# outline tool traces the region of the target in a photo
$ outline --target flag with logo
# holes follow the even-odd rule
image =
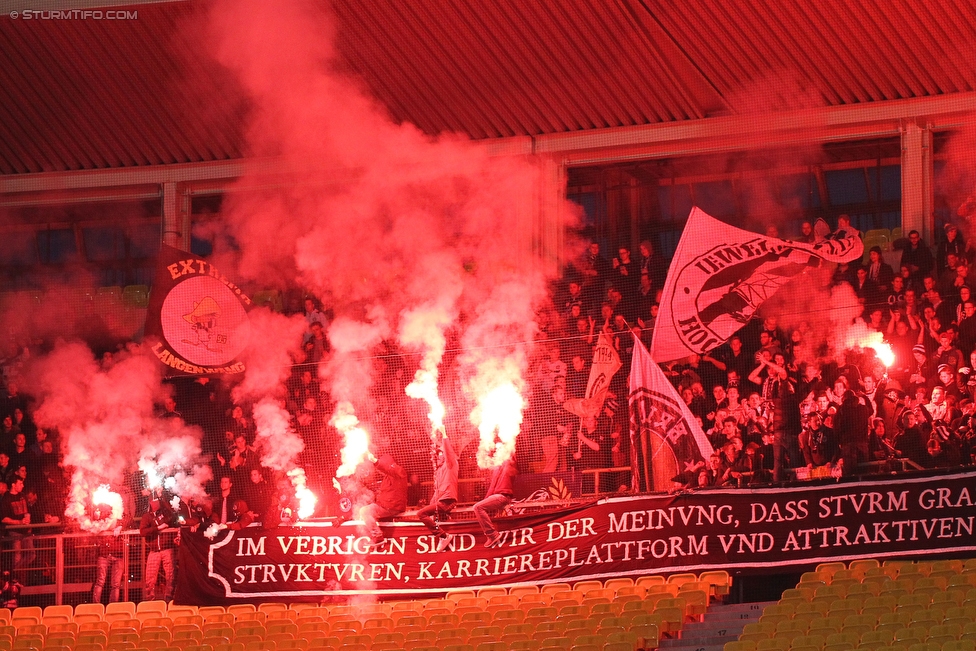
[[[581,418],[598,415],[603,407],[611,380],[622,364],[618,353],[614,347],[610,336],[601,332],[594,350],[592,364],[584,397],[580,399],[568,399],[563,404],[563,408]]]
[[[654,362],[644,346],[636,336],[629,380],[629,404],[633,487],[637,492],[670,490],[675,476],[684,475],[688,478],[699,469],[713,452],[713,448],[699,424],[658,365]]]
[[[148,306],[145,329],[145,338],[151,350],[166,368],[168,375],[210,375],[244,372],[244,363],[239,359],[249,342],[250,326],[247,312],[251,305],[251,299],[215,266],[193,254],[163,244]]]
[[[840,233],[809,243],[795,242],[752,233],[721,222],[695,207],[691,212],[672,261],[664,287],[650,352],[655,361],[665,362],[708,352],[726,341],[751,318],[758,308],[787,282],[809,269],[825,263],[847,263],[863,256],[863,244],[857,234]]]

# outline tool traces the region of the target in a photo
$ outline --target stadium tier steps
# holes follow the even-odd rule
[[[443,598],[369,603],[292,604],[272,603],[201,607],[170,605],[160,601],[96,604],[0,609],[0,651],[311,651],[336,648],[342,651],[562,651],[629,651],[658,648],[661,641],[676,638],[686,626],[697,626],[711,607],[725,599],[730,589],[730,575],[719,570],[696,575],[692,573],[580,582],[450,591]]]
[[[746,625],[753,622],[758,622],[765,609],[772,602],[748,603],[710,606],[701,621],[687,623],[675,638],[660,640],[660,648],[672,651],[682,650],[695,651],[723,651],[726,643],[738,640]]]
[[[724,651],[917,651],[976,651],[976,559],[967,560],[895,561],[858,560],[846,565],[840,562],[825,563],[802,575],[796,588],[785,591],[780,601],[766,607],[758,621],[746,623],[738,640],[725,643]]]

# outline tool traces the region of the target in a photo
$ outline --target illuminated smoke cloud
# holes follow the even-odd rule
[[[480,348],[460,360],[468,394],[479,400],[505,382],[521,393],[527,357],[535,331],[533,306],[545,294],[544,275],[555,270],[557,262],[539,257],[548,234],[542,231],[543,211],[575,217],[569,203],[538,196],[546,163],[526,157],[491,157],[485,147],[453,134],[426,135],[410,124],[394,124],[385,108],[364,94],[360,82],[336,71],[344,65],[331,44],[336,25],[320,6],[299,2],[282,5],[224,0],[213,4],[210,25],[216,59],[234,73],[250,101],[247,131],[248,155],[273,157],[284,182],[269,184],[256,175],[239,180],[246,192],[228,193],[223,208],[229,231],[240,247],[240,273],[255,280],[298,284],[320,297],[336,314],[328,335],[333,350],[320,372],[335,401],[348,403],[333,419],[373,413],[375,405],[369,404],[377,345],[393,336],[408,350],[422,353],[420,370],[410,391],[438,410],[436,388],[447,330],[467,326],[475,331],[462,337],[465,345]],[[486,376],[500,368],[512,376],[500,381]],[[345,440],[361,451],[370,445],[367,440]],[[358,455],[346,449],[350,462]]]
[[[251,326],[251,344],[244,358],[246,369],[243,381],[234,389],[232,397],[236,405],[254,401],[252,412],[255,425],[255,447],[259,455],[261,465],[288,476],[300,502],[300,517],[309,517],[314,511],[316,500],[306,486],[304,470],[297,467],[297,459],[304,449],[304,441],[293,427],[291,416],[280,399],[284,385],[291,372],[291,366],[301,342],[306,322],[299,316],[288,317],[263,309],[255,309],[249,315]]]
[[[256,433],[256,445],[260,452],[262,465],[286,474],[295,490],[295,496],[299,503],[298,517],[304,519],[312,516],[318,498],[308,489],[304,470],[296,465],[295,461],[304,449],[304,442],[292,427],[291,415],[279,401],[266,397],[255,404],[253,411]]]
[[[158,363],[135,348],[115,356],[111,363],[99,363],[85,345],[78,343],[59,343],[51,353],[33,361],[25,372],[25,389],[38,398],[35,419],[39,426],[60,430],[65,454],[65,465],[73,468],[66,515],[84,527],[99,529],[104,526],[89,517],[93,494],[103,484],[110,487],[120,486],[125,469],[134,469],[139,459],[158,462],[153,471],[155,475],[173,477],[177,487],[188,495],[202,495],[202,484],[210,478],[209,470],[199,457],[201,431],[194,427],[183,427],[170,421],[160,421],[153,416],[154,407],[165,395]]]
[[[383,311],[375,309],[368,316],[370,321],[358,321],[345,317],[339,317],[330,326],[328,335],[334,351],[323,369],[324,377],[331,381],[333,398],[338,402],[330,422],[342,435],[341,464],[336,473],[337,478],[353,475],[356,467],[367,456],[370,444],[369,434],[359,423],[354,402],[368,395],[372,382],[372,360],[367,353],[380,343],[389,331]]]
[[[802,275],[780,290],[771,302],[763,307],[762,313],[778,315],[779,325],[786,329],[799,329],[804,333],[802,343],[796,347],[794,353],[797,359],[817,360],[821,363],[835,362],[844,363],[844,351],[873,349],[879,360],[888,366],[893,362],[891,347],[884,343],[884,335],[868,327],[862,318],[863,307],[851,285],[845,282],[833,287],[829,282],[833,272],[833,264]]]
[[[283,390],[283,384],[290,375],[294,357],[300,347],[305,325],[304,319],[300,316],[286,316],[275,313],[265,308],[251,309],[248,316],[251,332],[250,344],[242,357],[246,370],[242,382],[235,387],[232,396],[235,403],[240,405],[249,401],[255,401],[267,396],[280,394]]]
[[[301,519],[311,517],[314,513],[315,507],[317,503],[317,498],[307,486],[305,473],[303,469],[299,468],[293,468],[286,473],[295,490],[295,494],[299,504],[297,516]]]
[[[255,444],[260,451],[262,465],[280,472],[285,472],[293,468],[295,460],[305,447],[301,438],[292,427],[291,416],[281,403],[273,398],[264,398],[254,405],[253,411],[256,434]]]
[[[322,377],[331,383],[333,399],[339,402],[346,401],[350,404],[368,394],[373,381],[373,362],[370,356],[370,351],[380,344],[389,334],[389,327],[383,309],[375,308],[367,315],[366,320],[358,320],[345,316],[338,316],[329,327],[328,338],[333,350],[331,356],[322,368]]]
[[[428,416],[434,429],[443,429],[444,425],[445,408],[438,394],[438,367],[442,360],[446,344],[445,330],[452,324],[457,316],[446,306],[425,304],[402,313],[399,340],[407,349],[416,349],[424,351],[419,367],[413,380],[405,389],[408,396],[426,401],[430,408]]]
[[[202,458],[200,436],[180,433],[187,428],[179,426],[173,418],[154,422],[155,430],[152,442],[147,442],[141,449],[137,467],[145,474],[147,485],[151,488],[161,487],[170,493],[180,496],[185,500],[206,498],[205,483],[213,478],[211,468]]]

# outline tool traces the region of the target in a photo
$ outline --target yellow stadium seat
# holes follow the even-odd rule
[[[238,617],[242,614],[247,613],[251,613],[256,612],[257,608],[254,604],[233,604],[226,607],[227,612],[233,614]]]
[[[604,588],[616,591],[618,589],[622,587],[627,587],[635,585],[635,583],[633,579],[629,577],[619,577],[617,578],[611,578],[606,580],[603,585]]]
[[[894,642],[915,642],[924,641],[925,633],[923,630],[913,627],[903,627],[895,630],[893,637]]]
[[[755,651],[756,647],[755,642],[736,640],[725,643],[722,651]]]
[[[815,568],[816,573],[824,573],[831,576],[839,570],[844,570],[848,567],[842,562],[826,562],[818,564]]]
[[[543,593],[553,594],[565,591],[570,591],[572,588],[571,584],[559,582],[557,583],[552,583],[541,586],[540,591]]]
[[[308,648],[309,644],[308,640],[297,638],[293,638],[289,636],[282,635],[278,636],[269,637],[267,641],[273,641],[279,651],[290,650],[304,651]]]
[[[960,639],[954,642],[944,642],[942,646],[942,651],[976,651],[976,640],[970,639]]]
[[[712,588],[712,595],[721,598],[729,594],[731,583],[731,578],[728,572],[724,570],[703,571],[699,576],[699,581],[710,584]]]
[[[635,580],[635,585],[647,588],[657,585],[665,585],[667,581],[665,577],[660,575],[649,575],[640,577]]]
[[[794,637],[790,646],[797,647],[810,646],[818,648],[818,649],[824,646],[825,642],[825,636],[807,633],[809,634]]]
[[[680,586],[685,583],[698,581],[698,577],[692,573],[676,573],[668,576],[667,579],[667,583],[670,584]]]
[[[396,622],[396,629],[400,629],[406,627],[420,627],[421,629],[425,627],[427,621],[425,617],[413,615],[410,615],[399,618]],[[487,612],[483,614],[487,616]]]
[[[519,606],[524,609],[530,609],[536,607],[542,607],[549,606],[552,601],[552,595],[545,593],[532,593],[528,594],[520,595]]]
[[[396,625],[390,617],[370,617],[363,622],[363,632],[369,632],[374,633],[378,631],[392,631]]]
[[[540,641],[530,639],[525,641],[512,641],[509,646],[513,651],[539,651],[541,645]],[[633,649],[632,645],[631,649]]]
[[[41,616],[23,615],[19,615],[15,612],[10,625],[19,631],[24,628],[32,626],[36,626],[40,624]]]
[[[136,612],[136,606],[134,602],[112,602],[107,605],[105,609],[105,615],[125,615],[127,618],[134,619]]]
[[[493,597],[502,596],[506,596],[509,594],[507,589],[503,587],[491,586],[478,589],[476,595],[478,597],[486,599],[490,602]]]
[[[166,616],[174,620],[181,617],[187,617],[197,615],[197,608],[192,606],[170,605],[167,610]]]
[[[136,604],[136,616],[137,616],[143,613],[158,613],[157,616],[165,616],[167,611],[167,605],[165,601],[161,600],[153,600],[151,601],[143,601]]]
[[[74,608],[70,605],[50,605],[45,607],[42,612],[42,617],[59,616],[66,616],[70,618],[74,616]]]
[[[756,651],[789,651],[790,645],[790,641],[785,638],[768,638],[757,642],[756,647]]]
[[[501,609],[494,612],[492,620],[494,624],[503,625],[521,623],[525,617],[525,612],[517,608],[511,608],[507,609]]]
[[[79,635],[86,633],[93,632],[100,633],[107,637],[110,627],[110,623],[102,621],[98,621],[96,622],[84,622],[79,625]]]
[[[462,599],[475,598],[476,594],[474,590],[460,589],[455,589],[448,592],[445,598],[457,604]]]
[[[291,609],[287,609],[285,610],[274,610],[266,613],[267,617],[267,623],[284,621],[289,622],[295,622],[298,618],[298,612]]]
[[[100,630],[80,630],[76,638],[77,641],[81,643],[89,643],[93,640],[101,640],[103,644],[108,642],[108,633]]]
[[[589,617],[589,606],[572,602],[558,602],[554,601],[552,607],[558,608],[559,613],[557,618],[562,619],[577,619]]]

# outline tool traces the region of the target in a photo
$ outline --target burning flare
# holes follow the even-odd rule
[[[78,522],[80,528],[85,531],[93,533],[100,533],[112,530],[117,526],[123,515],[123,502],[121,494],[111,491],[109,485],[101,484],[94,490],[90,492],[77,471],[73,480],[70,498],[66,511],[66,515]]]
[[[873,343],[867,345],[874,350],[877,357],[887,369],[889,367],[894,363],[894,354],[890,345],[883,342]]]
[[[291,416],[279,402],[270,398],[264,398],[254,407],[253,412],[257,433],[256,441],[261,451],[262,464],[279,472],[284,471],[295,489],[295,497],[299,504],[298,517],[302,519],[309,517],[313,514],[318,498],[306,487],[306,478],[304,470],[295,465],[295,460],[305,447],[301,438],[294,430],[291,423]]]
[[[479,398],[479,403],[472,415],[472,421],[477,424],[480,436],[477,460],[479,467],[484,468],[499,466],[511,457],[515,449],[515,443],[522,421],[522,414],[525,404],[521,394],[513,383],[506,381]]]
[[[445,408],[438,394],[438,367],[442,359],[446,345],[445,331],[452,322],[451,310],[445,305],[425,305],[403,313],[400,335],[401,343],[408,347],[424,349],[424,355],[412,381],[404,390],[410,398],[422,399],[430,405],[429,419],[435,429],[443,429],[444,425]],[[450,295],[442,297],[442,302],[452,304],[457,296]]]
[[[337,479],[353,475],[357,467],[369,454],[369,447],[370,441],[368,433],[360,427],[358,418],[354,414],[353,406],[347,402],[341,402],[336,406],[336,411],[331,420],[331,424],[339,430],[344,436],[344,443],[341,453],[341,464],[336,473]]]
[[[305,519],[313,515],[317,501],[316,495],[306,486],[306,478],[304,470],[300,468],[295,468],[288,471],[287,475],[290,479],[295,490],[296,499],[298,500],[299,506],[297,514],[299,519]]]
[[[878,359],[887,368],[891,366],[894,362],[894,354],[890,345],[884,342],[882,333],[877,332],[866,332],[856,339],[857,343],[854,345],[863,349],[873,349]],[[864,327],[858,324],[854,328],[855,332]]]

